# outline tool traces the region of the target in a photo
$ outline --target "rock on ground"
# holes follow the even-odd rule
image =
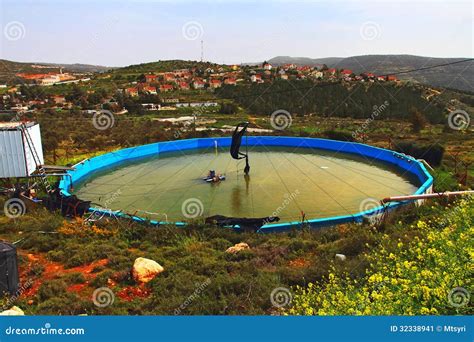
[[[23,316],[25,315],[23,311],[19,307],[15,306],[13,306],[13,307],[0,313],[1,316]]]
[[[135,260],[132,270],[132,275],[135,281],[141,283],[146,283],[152,280],[157,275],[164,271],[164,268],[154,260],[153,260],[140,257]]]
[[[226,251],[226,253],[235,254],[241,251],[242,250],[250,249],[249,245],[246,243],[242,242],[228,248]]]

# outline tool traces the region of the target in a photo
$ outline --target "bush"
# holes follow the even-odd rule
[[[365,276],[358,279],[331,272],[325,281],[310,284],[306,287],[297,287],[292,308],[288,310],[288,314],[310,315],[417,315],[440,314],[444,315],[463,314],[473,314],[472,307],[467,303],[461,306],[452,305],[452,301],[460,298],[453,297],[453,288],[462,287],[472,292],[472,276],[467,265],[470,259],[469,252],[474,241],[474,199],[461,200],[454,208],[439,211],[439,217],[435,222],[420,220],[411,228],[419,231],[420,237],[416,236],[407,242],[397,241],[395,245],[390,237],[385,235],[380,247],[367,257],[370,265]]]
[[[351,133],[343,131],[333,130],[328,130],[323,132],[323,134],[326,138],[334,140],[347,141],[351,141],[349,142],[355,141],[355,140]]]
[[[44,301],[49,299],[67,294],[67,285],[65,281],[61,279],[52,279],[54,280],[49,280],[42,283],[38,291],[37,295],[40,301]]]
[[[78,272],[71,272],[73,273],[68,273],[62,276],[61,279],[65,281],[68,284],[81,284],[85,282],[86,280],[83,274]]]
[[[431,166],[437,166],[441,165],[444,153],[444,147],[439,144],[422,145],[418,145],[413,142],[396,142],[394,149],[395,151],[409,155],[417,159],[423,159],[427,161]]]

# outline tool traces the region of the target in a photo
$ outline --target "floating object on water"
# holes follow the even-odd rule
[[[209,177],[203,178],[204,181],[211,183],[213,183],[225,180],[226,178],[226,176],[224,175],[217,175],[219,176]]]
[[[226,179],[225,175],[217,174],[216,174],[215,170],[210,170],[208,174],[203,180],[207,182],[218,182]]]

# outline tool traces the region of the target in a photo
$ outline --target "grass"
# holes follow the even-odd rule
[[[368,279],[374,260],[379,260],[378,267],[382,267],[397,250],[397,241],[410,246],[411,241],[422,241],[428,230],[419,228],[419,221],[427,222],[443,215],[447,210],[444,203],[433,202],[432,206],[404,208],[378,228],[367,225],[348,225],[316,230],[297,230],[285,233],[271,234],[238,233],[221,228],[207,227],[197,222],[185,228],[165,226],[159,228],[133,223],[108,219],[92,225],[82,220],[65,220],[57,214],[40,209],[16,219],[0,216],[0,238],[10,241],[17,241],[22,282],[29,280],[33,282],[32,290],[21,296],[16,304],[28,314],[162,314],[241,314],[254,315],[279,313],[270,302],[270,293],[277,287],[295,288],[297,295],[292,313],[303,313],[298,305],[304,302],[303,295],[317,284],[326,284],[327,279]],[[161,264],[166,270],[145,286],[136,284],[130,276],[131,267],[136,257],[150,258]],[[102,309],[90,302],[93,290],[105,286],[110,288],[115,296],[114,304]],[[441,272],[457,265],[454,258],[446,266],[426,265],[407,254],[396,265],[408,260],[421,269]],[[240,242],[247,242],[252,249],[233,255],[225,253],[226,248]],[[356,286],[345,288],[343,283],[339,283],[338,292],[365,290]],[[344,263],[335,260],[335,253],[344,253],[348,257]],[[391,305],[373,312],[377,314],[391,314]],[[198,288],[203,288],[199,296],[194,296],[190,304],[188,299]],[[465,241],[459,250],[466,252],[470,241]],[[329,308],[339,311],[339,304],[333,301]],[[462,213],[473,209],[471,205],[461,207]],[[458,279],[461,284],[464,280],[464,274]],[[55,264],[58,271],[50,271]],[[37,261],[31,263],[31,254]],[[443,235],[447,243],[449,236]],[[443,243],[440,236],[437,243]]]

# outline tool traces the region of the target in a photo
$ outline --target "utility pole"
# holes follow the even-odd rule
[[[204,51],[203,40],[201,40],[201,62],[203,62],[204,56]]]

